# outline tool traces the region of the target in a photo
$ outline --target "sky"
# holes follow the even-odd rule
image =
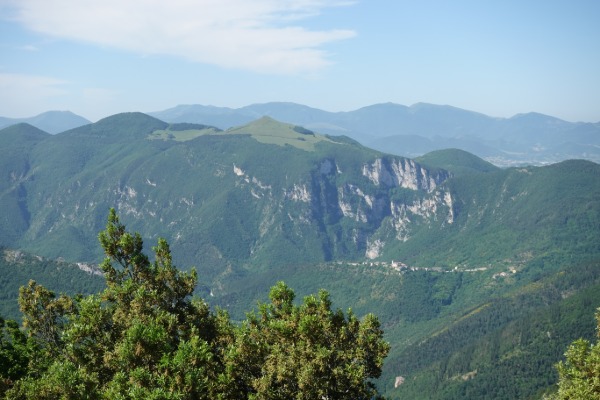
[[[539,112],[569,121],[600,122],[600,1],[591,0],[168,0],[0,0],[0,116],[16,118],[30,117],[49,110],[68,110],[94,121],[116,113],[129,111],[156,112],[187,103],[237,108],[252,104],[276,101],[293,102],[329,111],[349,111],[373,104],[389,102],[410,105],[420,102],[458,107],[496,117],[510,117],[518,113]]]

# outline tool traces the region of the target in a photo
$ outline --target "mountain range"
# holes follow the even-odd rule
[[[323,134],[348,136],[368,147],[392,154],[413,158],[435,150],[454,148],[465,150],[499,166],[544,165],[570,159],[585,159],[600,163],[600,123],[567,122],[554,117],[536,113],[518,114],[510,118],[497,118],[455,107],[420,103],[409,106],[390,103],[372,105],[348,112],[330,112],[294,103],[273,102],[236,108],[195,105],[182,105],[148,114],[169,123],[197,123],[227,129],[245,124],[264,116],[312,130]],[[89,123],[86,119],[67,112],[48,112],[32,118],[20,119],[0,118],[0,128],[20,122],[27,122],[45,131],[53,134]]]
[[[348,136],[371,148],[406,157],[415,157],[434,150],[449,148],[463,149],[501,166],[521,165],[526,164],[538,165],[579,158],[600,162],[600,123],[572,123],[539,113],[518,114],[511,118],[496,118],[454,107],[420,103],[408,107],[391,103],[373,105],[348,112],[329,112],[293,103],[276,103],[256,104],[236,109],[196,105],[182,105],[166,110],[149,114],[167,122],[193,122],[214,125],[223,129],[248,122],[262,116],[269,116],[278,120],[299,125],[322,133]]]
[[[373,312],[379,316],[392,349],[379,384],[390,398],[536,398],[557,380],[552,365],[559,360],[567,343],[577,338],[594,336],[593,312],[600,304],[600,165],[586,160],[569,160],[549,165],[500,168],[462,149],[437,150],[412,159],[365,147],[348,135],[323,134],[312,125],[282,122],[265,115],[229,128],[194,122],[167,122],[142,113],[123,113],[53,135],[24,122],[0,130],[0,246],[5,249],[4,269],[24,268],[10,257],[17,251],[38,257],[90,264],[103,260],[96,234],[104,227],[109,208],[114,207],[128,228],[141,234],[148,247],[164,236],[172,247],[175,263],[183,269],[197,267],[200,283],[198,294],[215,306],[227,308],[234,319],[241,319],[277,280],[285,280],[301,296],[325,287],[340,308],[351,307],[358,316]],[[67,291],[95,287],[95,275],[78,274]],[[17,297],[5,291],[3,300]],[[50,271],[60,267],[48,262]]]

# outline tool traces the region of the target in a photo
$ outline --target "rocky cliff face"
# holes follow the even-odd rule
[[[437,186],[447,178],[447,174],[439,172],[435,175],[423,168],[413,160],[402,158],[387,158],[385,159],[379,158],[371,163],[363,166],[362,170],[362,174],[371,180],[377,186],[384,185],[390,188],[394,187],[398,187],[416,190],[423,190],[431,193]]]
[[[373,260],[383,254],[387,243],[395,240],[408,241],[415,226],[436,222],[452,224],[454,220],[452,197],[450,192],[444,190],[442,185],[449,175],[446,171],[441,170],[433,173],[412,160],[401,158],[388,157],[376,159],[361,166],[360,178],[347,179],[343,166],[339,166],[334,159],[323,160],[311,175],[310,182],[296,182],[290,187],[284,190],[284,200],[304,204],[296,215],[289,214],[289,218],[297,224],[313,224],[327,234],[326,226],[339,225],[336,235],[329,235],[328,240],[333,242],[345,240],[353,246],[352,252]]]

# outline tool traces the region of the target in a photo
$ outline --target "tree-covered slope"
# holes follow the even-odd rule
[[[386,156],[345,140],[337,141],[302,128],[265,119],[225,132],[214,130],[187,130],[188,140],[177,140],[175,133],[160,141],[165,132],[181,132],[158,120],[142,114],[122,114],[51,137],[31,149],[30,157],[34,172],[23,185],[29,193],[24,200],[32,219],[22,237],[5,244],[26,248],[38,254],[75,260],[93,261],[97,255],[92,244],[107,209],[114,205],[125,216],[131,218],[133,227],[150,236],[161,235],[170,238],[183,259],[191,264],[202,258],[219,271],[234,263],[238,265],[263,263],[278,264],[322,261],[335,257],[362,258],[369,249],[369,237],[390,212],[388,204],[394,190],[405,190],[417,198],[433,196],[433,188],[447,178],[444,170],[432,173],[409,160]],[[65,254],[58,244],[67,240],[70,244]]]
[[[0,231],[3,238],[1,245],[14,242],[26,232],[30,223],[30,214],[26,206],[28,195],[26,185],[27,180],[33,175],[32,149],[50,135],[28,124],[22,123],[0,130],[0,208],[2,212],[0,216]]]
[[[386,379],[387,390],[391,398],[440,399],[490,399],[539,398],[542,393],[550,391],[557,378],[557,373],[554,365],[561,359],[568,344],[579,338],[591,339],[595,336],[594,312],[600,303],[600,265],[596,262],[581,265],[557,274],[551,274],[500,297],[491,298],[476,307],[455,315],[451,321],[421,341],[410,346],[399,354],[391,356],[387,368],[403,379]]]
[[[20,287],[27,285],[31,279],[58,293],[65,293],[71,295],[80,294],[90,294],[100,291],[104,286],[104,281],[99,270],[95,266],[81,263],[79,265],[59,260],[52,260],[15,250],[0,247],[0,316],[6,319],[21,320],[21,315],[17,301]]]
[[[476,173],[497,171],[499,168],[488,162],[466,151],[458,149],[445,149],[427,153],[414,159],[427,167],[441,168],[451,172],[454,176],[458,176],[470,173]]]
[[[458,176],[447,181],[444,187],[451,194],[453,224],[447,224],[434,231],[429,231],[404,243],[395,243],[399,259],[426,266],[448,266],[483,267],[507,258],[518,258],[537,259],[542,270],[545,261],[555,266],[565,262],[598,255],[600,207],[600,165],[586,161],[566,161],[561,163],[543,167],[512,168],[471,176]]]

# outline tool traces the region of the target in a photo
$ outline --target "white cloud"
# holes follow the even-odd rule
[[[0,115],[11,117],[29,117],[33,115],[21,115],[21,110],[25,109],[34,110],[39,113],[51,109],[57,109],[49,105],[56,104],[56,99],[68,94],[65,86],[68,82],[62,80],[49,77],[11,73],[0,73],[0,102]]]
[[[169,0],[12,0],[16,19],[32,30],[57,37],[87,42],[134,51],[143,54],[159,54],[183,57],[192,61],[261,72],[289,74],[314,72],[329,64],[328,54],[321,47],[326,44],[355,36],[352,30],[311,30],[300,25],[301,20],[317,15],[325,8],[351,5],[353,1],[321,0]]]

